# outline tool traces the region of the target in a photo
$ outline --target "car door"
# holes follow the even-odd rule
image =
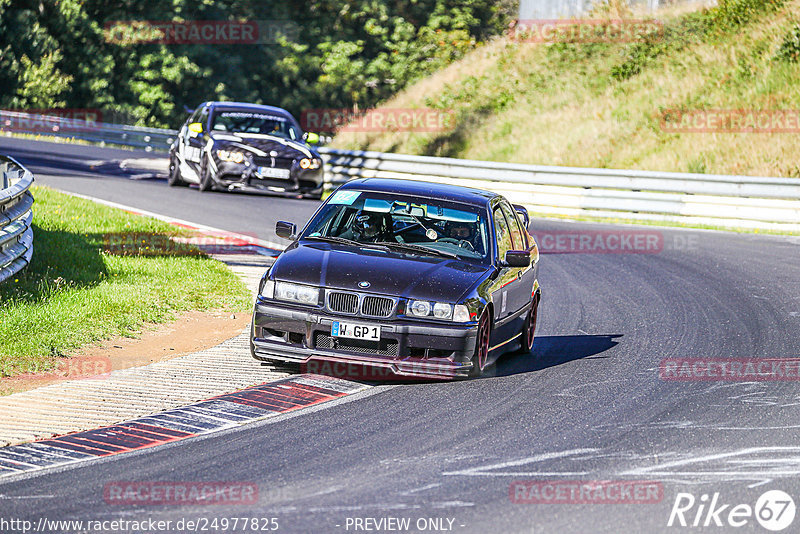
[[[509,294],[508,298],[513,308],[513,314],[527,306],[531,300],[535,277],[535,271],[533,265],[524,268],[519,268],[515,269],[516,275],[519,282],[515,285],[513,294]],[[527,231],[524,230],[514,209],[508,202],[504,201],[500,204],[509,226],[512,242],[513,250],[529,250],[533,244],[529,242]],[[525,318],[523,314],[522,321]]]
[[[512,336],[513,326],[509,324],[517,305],[514,300],[514,294],[518,292],[518,273],[519,269],[506,266],[504,260],[506,252],[513,249],[514,244],[512,239],[511,228],[504,214],[500,203],[496,203],[492,210],[492,215],[496,244],[496,261],[498,266],[498,273],[491,287],[491,293],[494,310],[494,329],[491,343],[495,346],[505,342]]]

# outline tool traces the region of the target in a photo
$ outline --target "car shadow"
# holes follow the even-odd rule
[[[624,334],[602,335],[536,336],[533,350],[528,354],[505,354],[493,365],[486,369],[479,379],[502,377],[538,371],[580,359],[602,359],[610,357],[599,355],[620,343],[616,340]],[[371,385],[402,385],[448,383],[453,382],[449,377],[439,380],[398,376],[384,370],[376,370],[369,367],[356,364],[338,367],[321,364],[314,366],[313,370],[305,366],[291,367],[289,371],[324,375],[347,380],[352,380]]]
[[[508,354],[501,357],[496,363],[493,369],[488,369],[484,376],[507,376],[524,373],[538,371],[580,359],[606,358],[609,356],[597,356],[620,343],[616,339],[622,337],[623,334],[612,334],[608,335],[577,335],[555,336],[536,336],[531,354]]]

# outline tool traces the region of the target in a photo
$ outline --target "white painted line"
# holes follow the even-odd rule
[[[540,472],[536,471],[528,472],[489,472],[487,471],[503,469],[510,467],[516,467],[533,463],[579,455],[598,451],[601,449],[591,448],[583,448],[549,453],[545,453],[522,459],[469,468],[467,469],[443,473],[443,475],[484,476],[552,476],[564,475],[575,476],[582,476],[588,474],[587,472]]]
[[[223,234],[272,251],[281,251],[285,249],[287,243],[278,243],[249,236],[177,218],[110,201],[90,196],[66,191],[58,190],[63,193],[75,197],[80,198],[136,214],[149,217],[172,224],[187,226],[205,232]],[[273,256],[273,254],[256,250],[257,253],[267,256]]]

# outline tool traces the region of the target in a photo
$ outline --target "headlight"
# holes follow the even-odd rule
[[[270,299],[274,299],[275,285],[275,281],[271,280],[267,280],[264,285],[261,291],[261,296]]]
[[[434,317],[441,319],[451,319],[453,310],[451,304],[439,303],[434,303],[433,312]]]
[[[410,307],[412,315],[423,317],[429,315],[431,310],[430,302],[424,301],[412,301]]]
[[[274,290],[274,298],[280,300],[292,301],[304,304],[314,305],[318,304],[319,298],[319,288],[289,283],[283,282],[276,282]]]
[[[313,169],[311,170],[318,169],[321,165],[321,160],[317,158],[305,158],[301,159],[299,164],[302,169]]]
[[[221,149],[217,150],[217,154],[220,160],[228,162],[239,163],[243,163],[245,159],[245,154],[239,151]]]
[[[410,301],[408,309],[411,315],[418,317],[433,317],[437,319],[447,320],[451,320],[455,322],[470,322],[470,315],[467,306],[463,305],[453,305],[446,303],[439,302],[417,301]]]

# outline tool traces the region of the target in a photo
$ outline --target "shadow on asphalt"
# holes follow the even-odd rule
[[[615,346],[620,342],[615,339],[623,336],[621,334],[612,334],[608,335],[536,336],[534,346],[531,354],[509,354],[500,358],[495,365],[495,372],[489,372],[484,376],[505,376],[542,370],[576,360],[588,358],[607,358],[607,356],[597,356],[605,351]]]
[[[505,354],[493,365],[486,369],[479,379],[509,376],[537,371],[556,366],[579,359],[604,359],[609,357],[600,354],[617,345],[622,334],[604,335],[536,336],[532,353],[526,354]],[[312,368],[302,365],[281,368],[291,373],[304,373],[319,374],[347,380],[352,380],[372,385],[402,384],[406,385],[423,384],[448,383],[450,379],[439,380],[412,378],[393,375],[389,371],[356,364],[335,366],[337,365],[317,362]]]

